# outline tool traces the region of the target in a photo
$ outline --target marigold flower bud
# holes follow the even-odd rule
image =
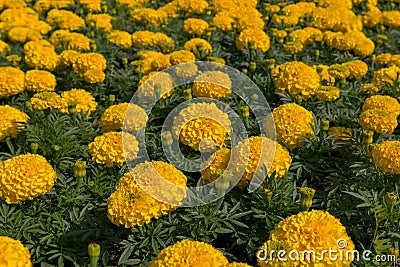
[[[183,94],[184,100],[188,100],[192,99],[192,92],[190,88],[189,89],[185,89],[183,92]]]
[[[249,107],[247,106],[242,106],[240,109],[242,117],[244,118],[248,118],[249,116]]]
[[[256,69],[256,62],[250,62],[249,66],[249,70],[252,72],[254,72]]]
[[[172,133],[169,131],[165,131],[161,133],[162,142],[167,146],[171,146],[173,142],[173,140]]]
[[[77,107],[77,102],[75,101],[69,101],[68,104],[68,112],[71,114],[73,114],[77,112],[76,105]]]
[[[246,68],[243,68],[242,71],[243,74],[247,75],[248,71]]]
[[[385,196],[385,203],[387,206],[390,211],[392,207],[396,204],[397,200],[397,196],[393,193],[387,193]]]
[[[82,178],[86,176],[86,162],[84,161],[77,161],[74,166],[74,176],[77,178]]]
[[[32,105],[30,101],[26,101],[25,104],[25,108],[28,110],[32,110]]]
[[[31,143],[30,146],[30,150],[32,154],[36,154],[39,147],[40,146],[36,143]]]
[[[121,59],[121,61],[123,65],[127,65],[128,63],[128,59],[124,57],[124,58]]]
[[[389,255],[393,255],[395,256],[395,260],[397,260],[399,256],[399,249],[394,247],[392,247],[388,249],[388,253]]]
[[[371,130],[364,130],[363,133],[363,143],[365,144],[369,144],[373,143],[373,138],[374,132]]]
[[[115,97],[116,99],[115,95],[111,94],[109,96],[109,101],[110,103],[114,103],[115,101]]]
[[[92,243],[88,245],[88,252],[90,259],[90,267],[96,267],[97,265],[98,260],[100,253],[100,245],[96,243]]]
[[[251,98],[253,101],[257,101],[259,97],[258,96],[257,94],[252,94]]]
[[[327,131],[329,129],[329,125],[330,121],[326,119],[322,119],[321,121],[320,128],[322,131]]]
[[[301,210],[306,211],[311,207],[313,198],[315,193],[315,189],[304,187],[299,189],[299,192],[301,196],[300,200],[300,204]]]

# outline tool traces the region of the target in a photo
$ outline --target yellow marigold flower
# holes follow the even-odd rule
[[[275,87],[276,91],[282,93],[287,92],[291,95],[294,96],[300,95],[303,99],[308,99],[312,95],[314,95],[320,86],[320,77],[315,69],[309,66],[302,62],[296,61],[291,62],[287,62],[274,68],[272,73],[274,77]]]
[[[79,33],[71,32],[68,37],[65,41],[66,41],[65,45],[66,45],[68,49],[72,49],[76,50],[81,51],[85,50],[88,51],[91,49],[91,39],[80,33]]]
[[[395,54],[391,56],[389,62],[388,61],[388,66],[395,66],[400,68],[400,54]]]
[[[389,96],[379,95],[375,95],[366,99],[362,107],[363,112],[364,111],[368,110],[377,109],[385,111],[392,113],[399,114],[400,112],[400,105],[396,98],[391,97]]]
[[[186,64],[178,65],[175,68],[175,73],[177,76],[178,77],[184,78],[188,78],[192,77],[198,73],[198,68],[196,64],[194,63],[184,63]]]
[[[196,78],[192,87],[193,92],[196,97],[206,97],[210,98],[221,99],[222,97],[226,97],[231,94],[231,81],[228,75],[220,71],[205,71]]]
[[[392,10],[388,11],[383,11],[382,14],[381,21],[383,25],[390,27],[396,28],[400,27],[400,11],[396,10]]]
[[[348,76],[349,78],[350,72],[349,67],[345,66],[347,65],[339,64],[334,64],[330,66],[328,70],[330,76],[334,77],[336,79],[346,79]]]
[[[165,55],[158,57],[151,61],[151,67],[154,71],[158,71],[171,67],[170,59],[170,55],[168,54],[166,55]]]
[[[283,177],[290,166],[292,161],[290,154],[279,144],[266,137],[253,136],[237,144],[232,150],[232,155],[235,155],[239,158],[233,158],[234,170],[245,170],[237,186],[242,187],[246,186],[246,181],[250,181],[254,175],[258,175],[259,177],[263,177],[262,168],[265,166],[268,172],[268,176],[270,176],[275,172],[277,178]],[[247,155],[249,155],[247,163],[245,160]]]
[[[146,161],[137,165],[122,177],[118,183],[116,190],[108,199],[108,217],[113,224],[122,225],[126,228],[132,228],[136,226],[142,226],[148,223],[153,219],[157,219],[171,211],[176,210],[186,196],[186,186],[187,180],[186,176],[172,165],[161,161],[154,161],[150,162]]]
[[[4,141],[7,137],[15,138],[17,135],[25,126],[24,124],[28,121],[29,118],[28,115],[16,108],[12,107],[8,105],[1,105],[0,108],[0,142]]]
[[[262,31],[264,28],[265,23],[262,17],[262,15],[257,9],[253,8],[245,8],[241,9],[239,8],[235,13],[236,22],[237,28],[239,31],[243,31],[248,29],[251,30],[258,30]]]
[[[31,200],[48,192],[52,188],[57,177],[56,173],[52,167],[43,156],[34,154],[28,154],[13,157],[0,163],[0,198],[4,199],[9,204],[18,204],[27,200]]]
[[[176,18],[180,15],[177,14],[178,8],[176,2],[177,1],[172,1],[163,6],[158,8],[159,11],[162,11],[166,13],[169,19],[170,18]]]
[[[283,242],[281,249],[288,249],[287,253],[292,249],[299,252],[312,250],[315,254],[315,258],[311,257],[301,257],[300,254],[298,260],[292,261],[287,257],[289,266],[308,266],[318,264],[322,266],[335,266],[340,267],[344,266],[349,267],[352,260],[345,257],[339,259],[333,262],[327,257],[322,257],[328,247],[343,252],[343,255],[348,255],[347,252],[355,249],[355,245],[347,234],[346,229],[340,222],[341,221],[328,213],[320,210],[314,210],[310,211],[304,211],[286,218],[282,221],[270,232],[269,241],[259,248],[269,254],[269,250],[274,249],[273,243],[278,242]],[[265,261],[258,259],[259,266],[278,266],[279,262],[275,263],[269,261],[269,255],[267,255],[267,260]]]
[[[79,4],[80,4],[84,6],[90,10],[99,12],[100,10],[101,12],[101,5],[102,1],[100,0],[79,0]]]
[[[0,97],[6,97],[15,95],[21,92],[25,89],[25,76],[24,72],[17,68],[16,68],[8,66],[4,67],[0,67]]]
[[[15,240],[9,237],[5,236],[0,236],[0,264],[3,266],[10,266],[32,267],[31,258],[29,251],[19,240]]]
[[[352,134],[352,130],[349,128],[337,126],[333,127],[330,127],[328,130],[328,135],[331,135],[335,137],[335,139],[339,140],[346,141],[350,139]]]
[[[130,130],[138,131],[144,128],[146,125],[148,118],[147,114],[145,110],[139,106],[131,103],[120,103],[122,104],[113,105],[107,108],[102,115],[100,119],[99,124],[102,133],[106,132],[113,131],[121,130],[124,125],[124,130]]]
[[[219,13],[215,15],[215,16],[212,20],[212,25],[224,31],[230,32],[231,30],[232,32],[232,25],[235,21],[234,19],[227,14],[221,13]]]
[[[313,131],[314,124],[313,113],[309,111],[303,107],[294,103],[287,103],[289,104],[284,104],[274,109],[272,114],[275,123],[277,139],[280,142],[286,147],[290,149],[298,148],[303,146],[304,142],[303,138],[307,137],[307,135],[314,135],[314,129]],[[264,129],[267,133],[268,131],[267,127],[271,124],[268,116],[264,123]]]
[[[267,52],[270,47],[270,41],[269,37],[263,30],[255,29],[247,29],[242,31],[236,40],[236,45],[239,50],[248,49],[252,46],[249,44],[254,44],[254,49],[259,50],[263,51],[261,52]]]
[[[25,89],[36,92],[53,91],[55,91],[54,90],[56,86],[56,77],[51,73],[47,71],[43,70],[31,70],[26,72],[25,79]]]
[[[8,38],[13,42],[17,42],[24,43],[28,41],[34,41],[42,39],[41,33],[37,31],[27,27],[15,27],[8,31]]]
[[[340,90],[338,87],[332,86],[321,86],[318,90],[316,94],[316,95],[319,100],[326,101],[333,101],[339,98],[340,96]]]
[[[201,164],[201,177],[207,184],[212,182],[216,180],[223,172],[227,167],[230,159],[231,154],[231,150],[227,148],[223,147],[215,152],[210,158]]]
[[[364,57],[372,55],[374,51],[375,47],[375,45],[373,41],[364,35],[364,33],[360,32],[356,32],[352,33],[354,39],[358,41],[357,42],[355,47],[353,50],[354,54],[357,56]]]
[[[174,40],[165,34],[163,33],[158,32],[154,34],[153,39],[154,44],[161,48],[161,49],[163,52],[167,52],[173,50],[175,46],[174,41]]]
[[[184,63],[193,62],[195,62],[196,58],[194,54],[192,52],[184,50],[179,50],[181,51],[175,51],[170,54],[170,61],[171,65],[176,65]]]
[[[184,32],[185,32],[192,35],[203,36],[206,32],[209,26],[209,24],[204,20],[196,18],[189,18],[184,21],[183,28]]]
[[[258,266],[263,267],[285,267],[300,266],[298,265],[294,265],[293,261],[289,259],[287,261],[283,261],[277,258],[277,256],[273,254],[271,256],[270,251],[272,250],[276,251],[280,251],[282,250],[286,252],[288,252],[292,250],[293,249],[291,245],[286,241],[274,240],[267,240],[259,249],[258,253],[257,251],[257,256]]]
[[[60,61],[60,65],[65,66],[71,66],[75,63],[77,59],[81,54],[81,53],[75,50],[63,50],[59,56]]]
[[[390,135],[394,131],[398,124],[397,119],[397,114],[388,112],[383,110],[375,109],[368,109],[362,113],[359,119],[359,122],[363,129],[368,130],[375,131],[373,132],[384,134],[389,133]]]
[[[391,66],[391,67],[379,69],[374,72],[373,77],[371,83],[377,86],[377,87],[381,87],[385,85],[385,83],[390,83],[388,84],[393,85],[397,78],[398,80],[398,73],[400,73],[400,68],[399,68],[395,66]]]
[[[5,54],[9,51],[10,51],[11,48],[10,47],[7,43],[1,40],[0,41],[0,54]]]
[[[135,1],[129,0],[116,0],[116,3],[120,5],[125,5],[129,8],[136,8],[141,7],[151,1],[147,0],[133,0]]]
[[[295,40],[297,41],[289,42],[285,43],[284,46],[284,50],[290,52],[291,54],[295,54],[303,50],[303,44],[299,41]]]
[[[133,20],[143,22],[141,23],[147,24],[151,24],[155,26],[158,26],[163,25],[167,23],[168,16],[167,12],[161,9],[156,10],[151,8],[146,8],[142,7],[144,8],[138,8],[133,10],[132,15]]]
[[[150,263],[149,267],[163,267],[170,266],[168,267],[189,266],[199,266],[208,267],[223,266],[228,264],[228,260],[221,252],[214,248],[209,244],[201,242],[188,240],[182,240],[164,249],[158,254],[156,259],[155,259]]]
[[[226,64],[226,61],[222,58],[210,56],[208,56],[207,59],[207,61],[212,62],[213,62],[224,65]]]
[[[227,114],[221,110],[213,103],[193,103],[184,108],[174,119],[172,131],[176,138],[178,138],[184,144],[189,146],[195,150],[208,151],[214,149],[214,146],[220,147],[224,147],[226,140],[230,139],[229,135],[231,131],[231,123]]]
[[[60,9],[65,8],[69,5],[73,5],[74,4],[74,0],[59,0],[55,1],[51,0],[38,0],[34,5],[34,9],[39,13],[43,11],[46,11],[51,9],[54,8]]]
[[[144,99],[150,97],[154,100],[155,91],[157,86],[159,86],[160,92],[160,96],[163,100],[169,97],[173,94],[173,82],[172,78],[169,73],[163,72],[152,72],[147,75],[143,76],[139,82],[139,86],[137,94],[139,98]]]
[[[111,31],[112,30],[112,26],[111,22],[113,17],[108,14],[88,14],[85,18],[88,24],[93,23],[94,23],[94,27],[101,29],[107,32]]]
[[[114,44],[121,47],[125,49],[130,48],[132,45],[132,38],[131,34],[125,31],[116,30],[112,30],[109,35],[109,39],[110,43]]]
[[[87,53],[81,54],[78,56],[73,64],[73,67],[75,71],[81,74],[83,74],[89,70],[96,69],[101,69],[103,72],[106,68],[106,60],[102,54],[92,52],[94,53]]]
[[[311,27],[307,27],[303,29],[298,29],[294,31],[290,34],[294,41],[295,40],[299,41],[303,44],[306,45],[310,45],[315,41],[321,41],[323,38],[323,33],[318,29]]]
[[[89,83],[93,84],[94,83],[99,83],[104,81],[105,77],[105,73],[99,68],[97,69],[90,69],[85,72],[83,76],[84,76],[84,80]]]
[[[374,6],[369,6],[369,10],[362,15],[362,21],[364,26],[370,28],[374,27],[381,22],[382,17],[382,13],[380,9],[378,7]]]
[[[204,57],[211,54],[212,52],[212,48],[211,44],[206,41],[206,40],[198,38],[193,38],[185,43],[183,47],[183,50],[191,51],[196,55],[203,57]]]
[[[70,90],[62,92],[61,96],[62,98],[62,104],[64,105],[59,108],[60,112],[65,113],[69,113],[68,110],[68,103],[73,102],[77,103],[76,104],[76,108],[77,112],[81,112],[89,116],[92,112],[96,110],[97,104],[93,96],[88,92],[82,89],[78,89],[74,88]]]
[[[61,98],[61,96],[54,92],[42,92],[34,95],[33,96],[30,100],[32,107],[40,111],[48,109],[59,109],[64,108],[62,109],[66,110],[67,104],[64,99]]]
[[[57,67],[59,63],[59,59],[58,56],[52,48],[48,47],[41,47],[37,49],[32,49],[25,53],[25,60],[29,67],[39,69],[50,71],[52,71]]]
[[[126,160],[132,160],[136,158],[138,154],[139,150],[137,138],[129,133],[117,132],[112,131],[96,137],[93,142],[89,143],[88,147],[88,151],[92,157],[93,161],[100,164],[104,164],[108,167],[115,166],[122,166]],[[124,137],[124,143],[122,142]]]
[[[349,73],[349,78],[361,78],[365,76],[368,71],[368,65],[364,62],[360,60],[355,60],[347,62],[341,64],[347,67],[348,67],[350,74]]]
[[[47,47],[53,49],[54,49],[54,47],[49,41],[45,40],[39,40],[35,41],[30,41],[24,44],[24,53],[28,53],[28,51],[37,49],[39,47]]]
[[[132,34],[132,45],[133,47],[137,47],[154,46],[155,44],[155,33],[150,31],[145,30],[143,31],[137,31]]]
[[[56,24],[60,29],[64,29],[72,31],[74,31],[85,26],[85,24],[84,20],[77,15],[70,11],[66,10],[52,9],[47,13],[46,22],[52,25]]]
[[[353,38],[353,34],[352,32],[340,33],[342,32],[337,32],[330,34],[326,32],[324,36],[324,40],[326,41],[328,45],[332,46],[334,48],[341,50],[350,50],[355,48],[357,44],[357,41]],[[329,38],[333,38],[330,41]]]
[[[185,13],[192,14],[203,14],[208,6],[208,2],[205,0],[195,0],[191,1],[181,0],[175,0],[177,1],[173,1],[176,5],[178,10],[180,11],[184,11]]]
[[[67,46],[71,33],[70,31],[66,30],[57,30],[53,32],[49,39],[50,43],[55,46]]]
[[[400,174],[400,160],[399,162],[400,154],[400,141],[391,141],[387,140],[382,142],[379,144],[373,146],[372,153],[372,157],[376,166],[384,172],[395,174]]]

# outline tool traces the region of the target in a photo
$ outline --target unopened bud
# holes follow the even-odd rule
[[[69,101],[68,104],[68,112],[71,114],[73,114],[77,112],[76,105],[77,107],[77,102],[75,101]]]
[[[329,128],[330,121],[326,119],[322,119],[321,121],[320,128],[322,131],[327,131]]]
[[[86,162],[84,161],[77,161],[74,166],[74,176],[77,178],[82,178],[86,176]]]
[[[97,266],[98,258],[99,260],[100,250],[100,245],[96,243],[92,243],[88,245],[88,252],[90,259],[90,267],[94,267]]]
[[[250,62],[249,66],[249,70],[252,72],[254,72],[256,69],[256,62]]]
[[[316,190],[311,188],[305,187],[299,189],[299,192],[301,196],[300,201],[300,206],[301,210],[306,211],[311,207],[313,198]]]
[[[394,255],[395,257],[395,261],[396,263],[399,256],[399,249],[394,247],[392,247],[388,249],[388,254],[390,255]]]
[[[36,143],[31,143],[30,146],[30,150],[32,154],[36,154],[39,147],[40,146]]]
[[[184,100],[187,100],[185,101],[192,99],[192,92],[190,88],[183,90],[183,96]]]
[[[160,84],[155,84],[154,86],[154,90],[156,98],[157,99],[159,99],[161,95],[161,89],[162,89]]]
[[[387,193],[385,196],[385,203],[387,206],[390,211],[391,209],[397,202],[397,195],[396,195],[393,193]]]
[[[115,95],[111,94],[109,96],[109,101],[110,103],[114,103],[115,101],[115,97],[116,99]]]
[[[363,143],[365,144],[369,144],[373,143],[373,138],[374,132],[370,130],[364,130],[363,133]]]
[[[161,133],[162,142],[167,146],[171,146],[173,142],[173,140],[172,133],[169,131],[165,131]]]
[[[244,118],[248,118],[249,116],[249,108],[246,104],[246,106],[242,106],[240,109],[242,117]]]
[[[121,61],[123,65],[127,65],[128,63],[128,59],[124,57],[124,58],[121,59]]]

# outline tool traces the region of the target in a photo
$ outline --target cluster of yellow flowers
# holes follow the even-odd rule
[[[261,255],[258,260],[258,264],[263,267],[270,266],[309,266],[313,265],[330,266],[349,266],[353,258],[349,257],[341,257],[336,261],[332,261],[327,257],[323,256],[327,248],[331,248],[340,251],[345,255],[349,251],[355,250],[354,244],[346,232],[346,228],[341,224],[339,220],[327,212],[315,210],[298,213],[289,217],[278,223],[269,235],[269,239],[259,249],[268,255]],[[280,261],[276,258],[270,259],[269,251],[273,250],[277,251],[281,249],[288,251],[294,250],[299,252],[312,250],[315,254],[315,259],[308,257],[302,257],[299,255],[288,258],[286,262]],[[337,244],[339,239],[346,245]]]
[[[25,77],[25,89],[36,92],[53,91],[55,91],[54,90],[56,86],[56,77],[51,73],[47,71],[43,70],[31,70],[26,72]]]
[[[150,222],[152,218],[156,219],[179,207],[186,196],[186,188],[187,178],[183,173],[170,164],[160,161],[154,161],[150,162],[146,161],[137,165],[121,178],[115,190],[108,199],[108,217],[111,222],[117,225],[122,225],[127,228],[131,228],[137,226],[142,226]]]
[[[189,146],[195,150],[208,151],[212,150],[216,147],[225,147],[225,141],[229,139],[229,135],[231,131],[231,122],[227,114],[218,108],[215,103],[192,103],[185,108],[174,118],[172,131],[175,137],[181,141],[184,144]]]
[[[71,62],[74,70],[78,73],[83,76],[86,82],[92,83],[96,83],[103,82],[105,78],[106,60],[102,54],[93,52],[94,53],[83,53],[78,55],[73,53],[71,59],[71,54],[67,56],[65,62]]]
[[[132,43],[131,45],[134,47],[142,47],[151,46],[149,47],[157,46],[161,48],[164,52],[171,50],[174,48],[174,43],[173,39],[167,36],[166,34],[162,33],[157,33],[145,30],[143,31],[137,31],[135,32],[131,35]]]
[[[19,241],[6,236],[0,236],[0,266],[9,266],[28,267],[32,267],[31,256],[28,249]]]
[[[54,184],[57,177],[56,173],[52,167],[43,156],[31,154],[26,154],[13,157],[2,162],[0,162],[0,198],[4,199],[9,204],[17,204],[27,200],[31,200],[50,191]]]
[[[18,94],[24,90],[25,88],[25,76],[24,72],[17,68],[16,68],[8,66],[6,67],[0,67],[0,97],[6,97]]]
[[[111,131],[103,134],[103,135],[95,137],[94,141],[88,144],[88,150],[91,156],[93,161],[100,164],[104,164],[108,167],[115,166],[121,166],[128,160],[132,160],[136,158],[138,154],[139,150],[139,144],[135,136],[130,134],[126,132],[117,132]]]
[[[83,27],[85,26],[85,21],[80,17],[72,12],[67,10],[53,9],[47,13],[46,21],[51,25],[57,25],[60,29],[73,31]]]
[[[206,71],[197,76],[192,87],[193,93],[196,97],[205,97],[219,99],[223,97],[227,97],[231,92],[231,81],[228,74],[219,71]]]

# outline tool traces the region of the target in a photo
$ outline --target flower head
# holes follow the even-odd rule
[[[383,110],[375,109],[368,109],[362,113],[359,119],[359,122],[363,129],[368,130],[375,131],[373,132],[384,134],[389,133],[390,135],[394,131],[398,124],[397,119],[397,114],[388,112]]]
[[[7,137],[10,137],[15,138],[16,136],[21,130],[26,125],[24,125],[28,120],[29,119],[28,115],[16,108],[6,105],[1,105],[0,108],[0,142],[4,141]]]
[[[122,104],[113,105],[107,108],[102,115],[100,119],[99,124],[102,132],[116,131],[121,130],[124,125],[124,130],[131,130],[138,131],[144,128],[146,125],[148,118],[146,111],[138,105],[130,103],[120,103]]]
[[[236,45],[239,50],[248,49],[250,49],[252,45],[254,45],[254,49],[259,50],[263,51],[261,52],[267,52],[270,47],[270,41],[269,37],[263,30],[257,29],[246,29],[241,32],[236,41]]]
[[[198,76],[195,80],[192,88],[193,92],[196,97],[205,97],[219,99],[223,97],[227,97],[231,92],[231,81],[229,75],[224,73],[220,71],[205,71]]]
[[[228,264],[228,260],[221,252],[214,248],[209,244],[201,242],[195,241],[186,240],[182,240],[164,249],[158,254],[156,259],[155,259],[150,263],[149,267],[159,267],[168,266],[172,267],[185,266],[199,266],[208,267],[223,266]]]
[[[6,97],[10,96],[15,95],[21,92],[25,89],[25,76],[24,72],[17,68],[6,66],[8,67],[0,67],[0,97]]]
[[[31,70],[26,72],[25,79],[25,89],[36,92],[52,91],[55,89],[56,85],[56,80],[55,76],[51,73],[47,71],[43,70]]]
[[[28,249],[19,241],[6,236],[0,236],[0,264],[3,266],[11,266],[32,267],[31,256]]]
[[[319,100],[328,101],[333,101],[339,98],[340,96],[340,90],[338,87],[332,86],[321,86],[318,90],[316,94],[316,95]]]
[[[76,102],[76,108],[77,112],[82,112],[88,116],[94,111],[96,110],[97,104],[93,96],[88,92],[82,89],[78,89],[74,88],[70,90],[62,92],[61,96],[63,100],[62,101],[62,105],[59,109],[60,111],[64,113],[68,113],[68,103],[72,102]]]
[[[286,148],[293,149],[301,147],[305,144],[303,139],[309,135],[314,135],[314,131],[313,128],[314,124],[313,113],[309,111],[303,107],[294,103],[287,103],[289,104],[284,104],[274,109],[273,113],[273,118],[275,122],[276,132],[278,141],[282,143]],[[269,121],[267,118],[264,124],[264,128],[269,127]],[[269,129],[265,129],[266,133]]]
[[[366,99],[362,107],[362,110],[365,111],[369,110],[376,109],[382,110],[391,113],[399,114],[400,112],[400,105],[396,98],[391,97],[389,96],[379,95],[375,95]]]
[[[118,132],[107,132],[100,136],[96,136],[93,142],[89,143],[88,150],[92,157],[92,160],[100,164],[104,164],[108,167],[115,166],[122,166],[126,160],[132,160],[137,157],[139,150],[139,144],[135,136],[128,133]]]
[[[34,154],[26,154],[13,157],[0,163],[0,198],[4,199],[9,204],[17,204],[27,200],[31,200],[48,192],[52,188],[57,177],[56,173],[52,167],[43,156]]]
[[[372,153],[372,157],[376,166],[382,170],[382,171],[394,174],[400,174],[400,141],[391,141],[387,140],[382,142],[379,144],[373,146]]]
[[[175,137],[179,137],[179,140],[184,144],[189,146],[195,150],[199,151],[200,149],[205,151],[214,149],[214,144],[218,147],[225,147],[225,141],[229,139],[229,135],[231,131],[231,123],[227,114],[221,110],[213,103],[193,103],[184,108],[174,119],[172,131]]]
[[[339,251],[346,255],[346,251],[351,251],[355,248],[354,244],[346,232],[346,228],[339,222],[341,221],[328,213],[320,210],[313,210],[309,212],[305,211],[291,216],[282,221],[270,232],[269,239],[270,242],[266,242],[262,247],[268,248],[267,254],[272,249],[274,249],[272,245],[277,242],[282,242],[284,245],[284,250],[288,252],[292,250],[300,251],[307,251],[311,250],[315,252],[315,256],[304,257],[298,256],[297,260],[295,255],[291,258],[288,266],[307,266],[319,264],[322,266],[350,266],[352,259],[348,259],[347,257],[341,258],[334,262],[330,261],[329,257],[322,257],[328,248],[334,249]],[[259,260],[260,266],[278,266],[270,263],[268,257],[266,261]]]
[[[42,93],[37,93],[33,95],[30,101],[32,105],[36,110],[40,110],[40,111],[48,109],[60,109],[64,108],[64,110],[66,105],[67,107],[67,104],[64,99],[61,98],[61,96],[54,92],[40,92]]]
[[[141,226],[150,222],[152,218],[156,219],[175,209],[179,206],[186,194],[186,187],[187,179],[185,175],[173,166],[167,163],[159,161],[146,162],[137,165],[129,172],[124,175],[119,181],[115,191],[108,199],[108,217],[113,224],[122,225],[127,228],[131,228],[137,226]],[[163,202],[166,199],[167,203]],[[162,201],[158,200],[160,197]]]
[[[308,99],[312,95],[316,93],[320,86],[320,77],[315,69],[301,62],[295,61],[287,62],[274,68],[273,73],[276,91],[281,93],[288,92],[290,95],[295,96],[299,95],[304,99]]]

